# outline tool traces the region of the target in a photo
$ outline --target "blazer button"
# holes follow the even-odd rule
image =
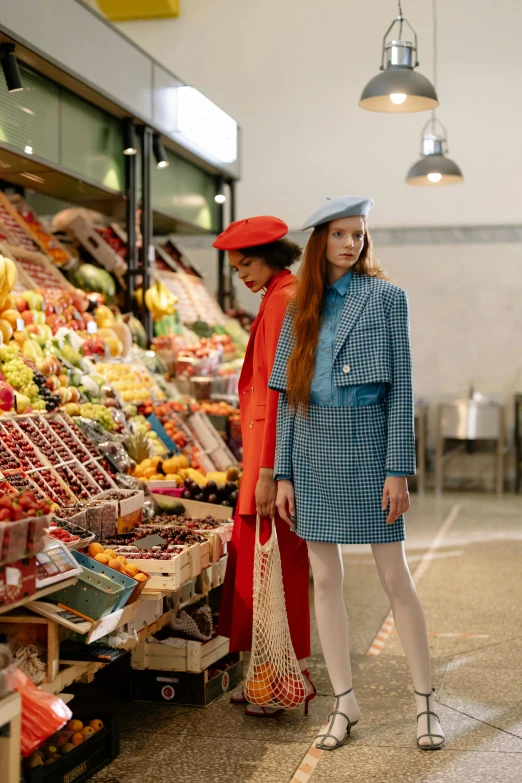
[[[343,373],[347,374],[349,373],[351,369],[349,365],[344,365],[343,368]]]
[[[252,430],[253,428],[253,421],[251,420],[249,424],[249,426]]]

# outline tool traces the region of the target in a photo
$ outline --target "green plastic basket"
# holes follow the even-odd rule
[[[63,604],[95,620],[99,619],[125,606],[137,583],[133,578],[108,567],[89,557],[75,551],[71,553],[83,569],[76,584],[51,594],[46,599]]]

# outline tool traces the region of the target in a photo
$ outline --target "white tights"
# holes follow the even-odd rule
[[[340,545],[307,541],[314,583],[315,614],[323,653],[335,695],[339,695],[352,688],[352,676],[350,660],[348,619],[344,601],[343,586],[344,571]],[[431,693],[431,669],[429,648],[424,614],[406,562],[403,542],[373,544],[372,549],[381,583],[390,601],[396,628],[407,659],[415,690],[425,694]],[[353,691],[348,697],[343,697],[339,709],[348,715],[352,723],[359,719],[360,713]],[[338,739],[343,739],[347,722],[339,718],[334,725],[333,732]],[[426,700],[417,698],[418,713],[426,709]],[[426,725],[425,718],[420,718],[418,735],[424,733]],[[441,733],[439,725],[432,720],[432,732]],[[433,709],[431,697],[429,709]]]

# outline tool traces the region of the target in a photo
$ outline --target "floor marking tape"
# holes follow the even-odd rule
[[[312,744],[300,764],[290,782],[291,783],[308,783],[313,773],[318,762],[323,755],[325,751],[319,749],[315,747],[316,738]],[[319,730],[318,734],[325,732],[329,726],[327,721]]]
[[[436,552],[441,545],[451,526],[460,512],[461,506],[457,504],[452,507],[450,512],[444,521],[427,551],[423,556],[412,576],[413,582],[417,586],[433,559]],[[390,610],[377,634],[371,644],[366,654],[369,656],[375,656],[379,655],[389,637],[395,630],[392,611]]]

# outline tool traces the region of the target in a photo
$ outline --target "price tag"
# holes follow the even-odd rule
[[[156,534],[152,534],[139,540],[134,541],[132,544],[140,549],[147,549],[156,546],[160,546],[166,543],[164,539],[160,536]]]

